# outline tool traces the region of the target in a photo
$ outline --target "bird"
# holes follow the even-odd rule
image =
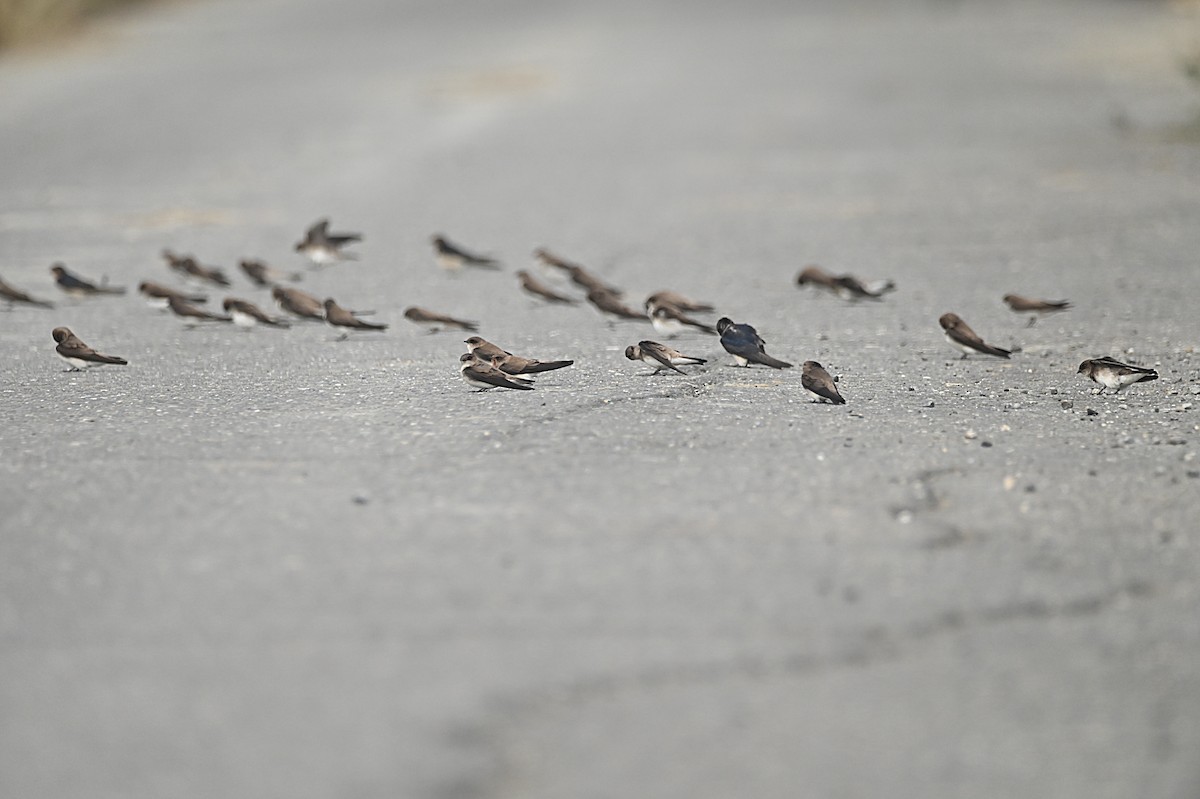
[[[716,334],[716,330],[712,326],[689,317],[681,310],[674,305],[666,304],[654,305],[647,299],[646,307],[652,326],[660,333],[672,337],[690,327],[705,333]]]
[[[1077,369],[1077,374],[1082,374],[1102,386],[1099,393],[1103,393],[1105,388],[1114,389],[1115,393],[1119,393],[1125,388],[1135,383],[1157,380],[1159,376],[1155,370],[1126,364],[1108,356],[1099,358],[1084,360]]]
[[[52,339],[57,342],[56,351],[72,368],[66,371],[80,371],[89,367],[111,364],[128,365],[128,361],[119,357],[104,355],[89,347],[81,340],[67,327],[55,327],[52,332]]]
[[[791,368],[792,364],[771,357],[764,351],[765,342],[751,325],[735,323],[727,317],[723,317],[715,324],[720,337],[720,342],[725,350],[733,355],[738,366],[748,367],[753,362],[777,369]]]
[[[222,287],[229,287],[231,283],[228,278],[219,267],[206,267],[202,265],[191,255],[177,255],[167,248],[161,251],[162,258],[167,261],[168,267],[184,275],[201,281],[210,282]]]
[[[248,329],[255,327],[260,323],[271,327],[286,328],[291,327],[288,322],[270,316],[255,305],[247,301],[231,297],[227,297],[223,302],[224,310],[229,313],[235,325]]]
[[[608,292],[620,297],[625,293],[618,288],[603,281],[582,266],[571,262],[551,253],[544,248],[539,247],[532,252],[546,270],[556,270],[567,277],[578,286],[586,291],[599,290]]]
[[[167,298],[168,308],[176,315],[185,320],[189,326],[202,322],[210,321],[217,322],[229,322],[233,320],[230,316],[209,312],[199,308],[177,296]]]
[[[714,306],[709,303],[692,300],[676,292],[668,290],[661,290],[650,295],[645,302],[648,308],[651,304],[655,306],[670,305],[684,312],[703,313],[715,311]]]
[[[890,280],[864,281],[850,274],[835,275],[816,265],[809,265],[801,270],[795,281],[798,286],[812,285],[829,291],[844,299],[854,300],[861,299],[878,299],[888,292],[895,290],[895,283]]]
[[[803,268],[797,276],[795,281],[798,286],[805,286],[810,285],[836,293],[838,289],[837,277],[816,265],[810,265]]]
[[[62,263],[55,263],[50,269],[59,288],[71,295],[77,296],[106,294],[115,295],[125,294],[126,289],[122,287],[107,286],[103,281],[99,286],[68,271]]]
[[[517,356],[478,336],[472,336],[464,341],[469,351],[482,361],[489,362],[509,375],[541,373],[573,365],[573,360],[543,361]]]
[[[1011,356],[1011,351],[986,344],[980,336],[973,331],[956,313],[944,313],[938,320],[944,331],[947,340],[954,346],[963,352],[962,358],[966,358],[970,353],[978,353],[991,355],[1007,359]]]
[[[348,245],[362,240],[362,235],[357,233],[330,233],[328,229],[330,223],[327,218],[321,218],[308,228],[303,239],[294,246],[295,251],[305,256],[316,266],[323,266],[347,260],[356,260],[358,255],[343,249]]]
[[[621,319],[648,320],[646,314],[628,307],[620,299],[618,295],[605,289],[593,288],[586,295],[587,300],[601,312]]]
[[[657,375],[667,369],[683,374],[687,374],[677,367],[684,365],[701,365],[707,363],[706,359],[686,355],[674,349],[657,342],[644,340],[635,345],[628,346],[625,351],[625,357],[632,361],[641,361],[656,368],[650,375]]]
[[[442,234],[435,234],[431,238],[437,263],[442,268],[449,271],[457,271],[466,266],[496,270],[500,268],[499,262],[495,259],[469,252],[450,242]]]
[[[1013,312],[1030,314],[1027,327],[1032,327],[1040,316],[1050,313],[1064,311],[1071,307],[1071,302],[1064,300],[1037,300],[1010,293],[1003,296],[1003,300]]]
[[[52,308],[55,306],[50,302],[34,298],[29,294],[18,289],[0,279],[0,298],[6,302],[9,309],[18,303],[22,303],[44,308]]]
[[[339,341],[347,338],[351,330],[370,331],[382,331],[387,329],[388,325],[381,323],[371,323],[358,318],[353,311],[339,306],[334,299],[329,298],[324,301],[324,318],[330,325],[343,329]]]
[[[811,360],[803,362],[801,379],[802,387],[818,402],[828,401],[834,404],[845,404],[845,400],[841,395],[834,380],[819,362]]]
[[[404,317],[414,323],[426,327],[429,333],[434,333],[444,328],[453,328],[462,330],[473,331],[478,330],[478,323],[459,319],[446,315],[436,313],[413,305],[404,311]]]
[[[516,273],[522,289],[531,295],[539,297],[551,303],[575,305],[579,301],[574,298],[557,292],[538,280],[526,270],[521,270]]]
[[[148,281],[144,281],[138,284],[138,291],[146,297],[148,304],[152,307],[163,310],[168,310],[168,301],[171,297],[175,297],[186,302],[196,304],[202,304],[207,302],[207,296],[200,294],[188,294],[160,284]]]
[[[303,274],[296,272],[285,272],[272,268],[262,261],[250,259],[244,259],[239,261],[240,268],[257,287],[267,287],[282,280],[297,282],[303,278]]]
[[[272,296],[282,310],[304,319],[323,321],[325,317],[323,304],[318,298],[298,289],[276,285],[272,290]]]
[[[491,364],[481,360],[471,352],[460,355],[460,373],[463,379],[470,385],[477,387],[481,393],[496,388],[505,388],[519,390],[533,390],[533,381],[507,374],[500,369]]]

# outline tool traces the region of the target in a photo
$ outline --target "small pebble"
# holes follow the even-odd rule
[[[1086,408],[1086,416],[1098,416],[1099,414],[1097,411],[1091,408]]]
[[[1073,406],[1073,401],[1069,400],[1063,400],[1059,402],[1063,409],[1073,409],[1074,405]]]

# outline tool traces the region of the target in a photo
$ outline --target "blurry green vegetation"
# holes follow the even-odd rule
[[[0,0],[0,48],[40,41],[75,28],[89,16],[104,10],[127,4],[135,0]]]

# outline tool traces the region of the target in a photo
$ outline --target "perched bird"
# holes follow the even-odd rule
[[[323,321],[325,317],[323,304],[319,299],[298,289],[285,287],[276,285],[272,290],[272,295],[282,310],[304,319]]]
[[[645,314],[628,307],[620,300],[619,296],[607,290],[593,288],[587,294],[587,300],[601,312],[622,319],[647,320],[648,318]]]
[[[674,336],[690,327],[709,334],[716,334],[715,329],[711,326],[687,316],[684,312],[673,305],[668,304],[654,305],[648,299],[646,306],[652,324],[656,331],[668,336]]]
[[[178,296],[172,296],[167,299],[168,307],[174,314],[182,318],[190,325],[206,321],[221,322],[228,322],[232,321],[230,316],[208,312],[196,307]]]
[[[945,313],[939,319],[939,323],[943,329],[947,340],[954,346],[963,352],[962,358],[966,358],[970,353],[980,353],[1008,359],[1011,355],[1011,351],[989,345],[957,315],[953,313]]]
[[[168,310],[168,300],[173,297],[189,303],[202,304],[207,302],[207,296],[199,294],[188,294],[160,284],[148,281],[142,281],[138,287],[138,291],[146,297],[148,304],[152,307],[163,310]]]
[[[124,294],[126,290],[124,287],[111,287],[103,283],[98,286],[70,272],[60,263],[56,263],[50,269],[59,288],[71,295],[77,296],[107,294],[115,295]]]
[[[1012,293],[1004,295],[1003,300],[1013,312],[1030,314],[1027,326],[1032,327],[1041,315],[1068,310],[1071,306],[1070,301],[1062,300],[1054,301],[1029,299]]]
[[[469,351],[460,356],[460,374],[467,383],[478,388],[480,392],[487,391],[497,387],[519,390],[532,390],[534,381],[509,375],[493,365],[481,360]]]
[[[187,255],[180,256],[165,248],[161,253],[170,268],[188,277],[198,280],[212,283],[224,287],[230,286],[231,282],[221,269],[217,267],[206,267],[200,264],[193,256]]]
[[[582,266],[571,262],[553,254],[544,248],[536,248],[533,253],[546,271],[555,271],[566,276],[574,283],[586,291],[606,291],[619,297],[625,293],[616,287],[606,283]]]
[[[363,240],[360,233],[329,233],[329,222],[328,218],[322,218],[309,227],[303,239],[295,245],[294,249],[309,259],[314,265],[323,266],[341,261],[357,259],[357,255],[344,249],[347,245]]]
[[[651,294],[646,301],[646,306],[649,311],[651,305],[655,306],[670,305],[683,312],[704,313],[716,310],[712,304],[692,300],[676,292],[668,290],[663,290]]]
[[[733,355],[738,366],[748,367],[753,362],[777,369],[791,368],[792,364],[771,357],[764,351],[765,342],[751,325],[735,323],[727,317],[723,317],[716,323],[716,328],[721,337],[720,342],[726,351]]]
[[[680,373],[685,374],[678,366],[687,365],[701,365],[707,363],[706,359],[687,356],[676,350],[654,341],[644,340],[635,345],[628,346],[625,351],[625,357],[632,361],[641,361],[656,368],[650,375],[656,375],[667,369]]]
[[[303,277],[302,273],[294,272],[285,272],[270,267],[264,262],[258,260],[242,259],[239,263],[240,268],[257,287],[268,287],[277,282],[284,280],[295,282],[300,281]]]
[[[272,327],[287,328],[291,325],[285,321],[269,316],[255,305],[250,302],[231,297],[224,299],[223,306],[224,310],[229,313],[235,325],[248,329],[255,327],[260,323]]]
[[[342,329],[341,341],[347,338],[351,330],[370,331],[382,331],[387,329],[387,324],[366,322],[356,316],[354,312],[340,306],[331,297],[324,301],[324,318],[330,325]]]
[[[845,400],[841,395],[834,380],[824,368],[818,362],[810,360],[803,363],[801,381],[803,388],[818,402],[828,401],[834,404],[845,404]]]
[[[574,298],[555,291],[538,280],[525,270],[521,270],[516,273],[519,280],[521,288],[531,295],[539,297],[551,303],[575,305],[578,301]]]
[[[54,308],[53,304],[47,301],[36,299],[30,295],[14,287],[0,279],[0,299],[4,300],[9,308],[18,303],[23,303],[45,308]]]
[[[895,283],[889,280],[882,280],[867,282],[849,274],[835,275],[816,265],[810,265],[801,270],[796,279],[796,285],[801,286],[810,285],[827,290],[844,299],[854,300],[861,299],[878,299],[888,292],[895,290]]]
[[[543,361],[521,357],[506,351],[479,336],[473,336],[463,341],[468,347],[468,351],[482,361],[488,362],[510,375],[539,373],[563,368],[573,364],[573,360]]]
[[[451,328],[470,331],[478,330],[478,323],[459,319],[427,310],[413,305],[404,311],[404,317],[414,323],[426,327],[431,334],[443,329]]]
[[[57,342],[56,351],[71,367],[70,371],[81,371],[85,368],[108,364],[127,365],[128,361],[119,357],[104,355],[89,347],[81,340],[67,327],[57,327],[52,332],[53,339]]]
[[[439,234],[431,237],[437,263],[442,268],[449,271],[457,271],[466,266],[496,270],[500,268],[499,261],[489,257],[471,253],[450,242],[443,236]]]
[[[1082,374],[1101,385],[1100,394],[1107,388],[1119,393],[1125,388],[1135,383],[1152,381],[1159,378],[1155,370],[1122,363],[1111,357],[1100,358],[1084,360],[1077,369],[1077,374]]]

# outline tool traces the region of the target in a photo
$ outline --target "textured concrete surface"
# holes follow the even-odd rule
[[[481,3],[214,0],[143,8],[50,51],[0,57],[0,277],[61,304],[0,314],[0,795],[18,797],[963,797],[1193,798],[1200,793],[1200,674],[1198,285],[1200,150],[1181,129],[1200,104],[1178,66],[1198,27],[1184,6],[1143,2]],[[394,324],[388,332],[336,343],[329,328],[189,330],[131,297],[61,302],[46,270],[52,261],[119,283],[172,279],[156,255],[164,245],[229,268],[247,255],[298,268],[291,244],[321,215],[366,234],[359,261],[308,274],[301,286]],[[719,303],[723,313],[756,324],[778,358],[820,361],[841,378],[845,408],[807,403],[797,373],[734,370],[711,337],[683,336],[676,345],[713,361],[695,376],[648,378],[620,352],[653,331],[634,322],[607,326],[592,308],[539,308],[518,293],[512,274],[539,244],[586,263],[637,298],[664,286]],[[461,334],[424,335],[401,318],[411,303],[479,319],[485,336],[523,355],[578,360],[528,392],[474,394],[456,377]],[[899,283],[886,302],[853,306],[791,285],[808,262]],[[1073,371],[1081,359],[1107,353],[1159,369],[1161,380],[1098,397]],[[434,267],[426,238],[436,231],[505,259],[505,272],[449,277]],[[956,360],[935,322],[952,309],[995,344],[1022,346],[1012,361]],[[60,323],[131,366],[64,374],[49,334]],[[1075,309],[1027,329],[999,303],[1006,291],[1073,300]],[[232,294],[270,303],[239,276]]]

